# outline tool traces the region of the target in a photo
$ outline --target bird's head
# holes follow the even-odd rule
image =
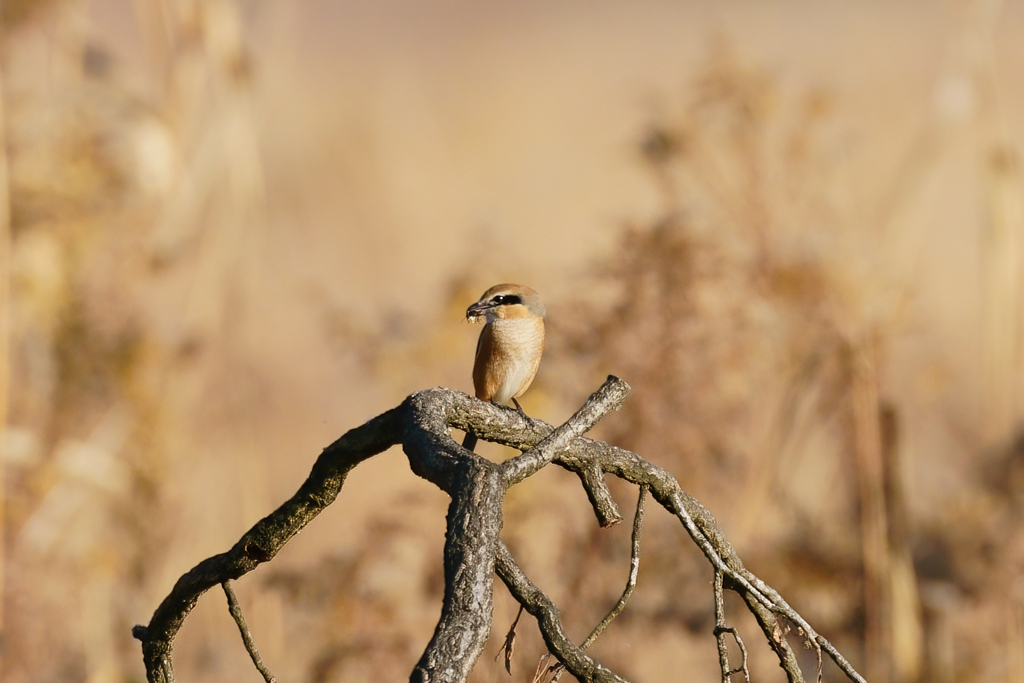
[[[481,318],[485,318],[488,323],[501,319],[507,319],[537,317],[544,318],[546,311],[536,291],[526,286],[506,283],[497,285],[487,290],[476,303],[472,304],[466,311],[466,318],[471,322],[475,322]]]

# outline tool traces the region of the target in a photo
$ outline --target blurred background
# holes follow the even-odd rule
[[[874,682],[1024,681],[1024,180],[1024,2],[991,0],[632,2],[533,1],[5,0],[0,7],[0,413],[8,416],[2,436],[2,680],[107,683],[145,680],[133,623],[145,623],[179,576],[205,557],[228,549],[245,530],[295,492],[323,446],[417,390],[440,385],[468,391],[477,328],[463,322],[464,308],[495,282],[525,282],[541,292],[549,311],[547,356],[523,407],[532,415],[559,424],[612,372],[630,382],[634,393],[595,433],[666,468],[716,515],[743,558]],[[236,584],[258,646],[281,682],[405,680],[428,640],[440,609],[445,496],[413,475],[397,449],[357,467],[337,501],[276,558]],[[709,566],[673,518],[650,509],[638,588],[625,612],[592,649],[603,662],[634,681],[718,681]],[[503,536],[527,573],[560,604],[569,634],[579,643],[616,600],[628,574],[629,523],[600,531],[574,476],[550,468],[509,493]],[[180,681],[257,680],[219,591],[210,591],[187,620],[174,652]],[[498,584],[494,629],[473,681],[529,681],[544,646],[524,616],[511,680],[495,658],[516,606]],[[729,618],[746,640],[756,681],[785,680],[753,622],[730,595]],[[616,483],[612,491],[628,517],[637,491]],[[482,453],[499,460],[511,452],[486,444]]]

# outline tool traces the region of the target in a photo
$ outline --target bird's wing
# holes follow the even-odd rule
[[[476,398],[487,401],[493,397],[494,387],[487,387],[487,360],[493,353],[494,338],[492,325],[486,324],[483,329],[478,340],[473,371],[473,379]]]

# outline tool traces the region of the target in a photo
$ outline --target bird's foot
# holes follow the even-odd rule
[[[512,401],[518,413],[525,419],[530,419],[523,410],[518,402],[515,398],[511,398]]]

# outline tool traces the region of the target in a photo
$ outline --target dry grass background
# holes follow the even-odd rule
[[[418,389],[441,384],[467,390],[475,331],[460,322],[465,306],[496,280],[527,281],[546,297],[551,345],[526,410],[553,423],[563,421],[608,372],[634,385],[627,407],[602,425],[599,434],[664,466],[717,515],[744,558],[874,681],[1024,681],[1024,267],[1024,188],[1019,167],[1024,124],[1024,5],[1018,1],[772,2],[266,2],[255,0],[21,0],[2,4],[0,218],[3,441],[3,680],[117,682],[145,678],[130,625],[145,621],[176,578],[201,558],[222,550],[299,485],[322,445]],[[281,681],[404,679],[430,635],[440,602],[444,496],[409,473],[399,452],[358,467],[337,503],[278,557],[236,586],[265,659]],[[650,515],[638,591],[621,619],[595,646],[596,655],[634,680],[717,680],[708,568],[674,523]],[[628,529],[598,530],[572,477],[552,470],[510,493],[504,537],[531,576],[563,606],[570,633],[580,639],[618,597],[628,561]],[[255,679],[220,595],[209,594],[191,616],[179,638],[177,668],[182,681]],[[495,634],[473,680],[506,680],[495,656],[515,605],[498,587]],[[526,625],[513,679],[528,680],[543,646]],[[784,680],[766,647],[752,648],[755,680]],[[734,613],[752,645],[756,627]],[[625,509],[634,492],[614,489]]]

